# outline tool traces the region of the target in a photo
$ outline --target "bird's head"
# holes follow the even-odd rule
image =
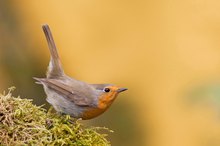
[[[98,99],[99,100],[98,107],[102,109],[104,109],[110,106],[111,104],[117,96],[120,93],[127,90],[127,88],[121,88],[117,86],[109,84],[95,84],[94,86],[98,93],[99,93],[98,96],[99,96]]]

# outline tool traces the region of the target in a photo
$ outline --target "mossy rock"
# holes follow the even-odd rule
[[[26,145],[48,146],[83,146],[109,146],[110,142],[106,138],[107,134],[99,133],[97,131],[104,130],[111,131],[106,128],[94,127],[84,127],[80,122],[80,121],[70,117],[69,115],[59,115],[55,113],[50,110],[48,111],[41,106],[33,105],[32,100],[28,99],[22,99],[19,97],[13,97],[11,92],[15,88],[10,88],[8,93],[0,94],[0,145],[5,146],[9,146],[11,145],[15,146]]]

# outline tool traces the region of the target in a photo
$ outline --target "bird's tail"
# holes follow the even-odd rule
[[[47,78],[51,78],[63,76],[64,75],[64,71],[63,71],[61,63],[59,57],[57,50],[52,34],[48,25],[46,24],[42,26],[42,28],[44,32],[48,45],[50,51],[50,55],[51,55],[50,61],[47,72]]]

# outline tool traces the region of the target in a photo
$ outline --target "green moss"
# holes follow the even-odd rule
[[[109,131],[107,128],[93,127],[85,127],[76,119],[72,118],[68,115],[59,115],[55,113],[46,110],[41,106],[37,106],[32,104],[32,100],[28,99],[22,99],[18,97],[13,97],[11,91],[15,89],[14,88],[9,88],[9,92],[7,93],[0,94],[0,145],[36,145],[41,146],[50,145],[61,146],[59,145],[67,146],[65,145],[78,146],[106,146],[110,145],[109,141],[106,138],[107,135],[98,133],[98,131],[103,130],[103,129]]]

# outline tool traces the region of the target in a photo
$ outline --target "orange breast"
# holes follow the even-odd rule
[[[84,118],[84,120],[93,118],[103,113],[106,109],[94,108],[90,108],[88,109],[83,113],[82,118],[83,120]]]
[[[83,119],[90,119],[95,117],[101,114],[107,110],[108,108],[112,103],[117,95],[117,93],[114,93],[110,94],[102,95],[99,99],[98,107],[94,108],[89,108],[83,113],[82,118]]]
[[[101,114],[106,111],[111,104],[112,102],[113,101],[108,99],[110,99],[109,96],[105,96],[104,98],[104,96],[100,98],[98,105],[98,107],[94,108],[89,108],[83,113],[82,118],[83,119],[90,119],[95,117]]]

